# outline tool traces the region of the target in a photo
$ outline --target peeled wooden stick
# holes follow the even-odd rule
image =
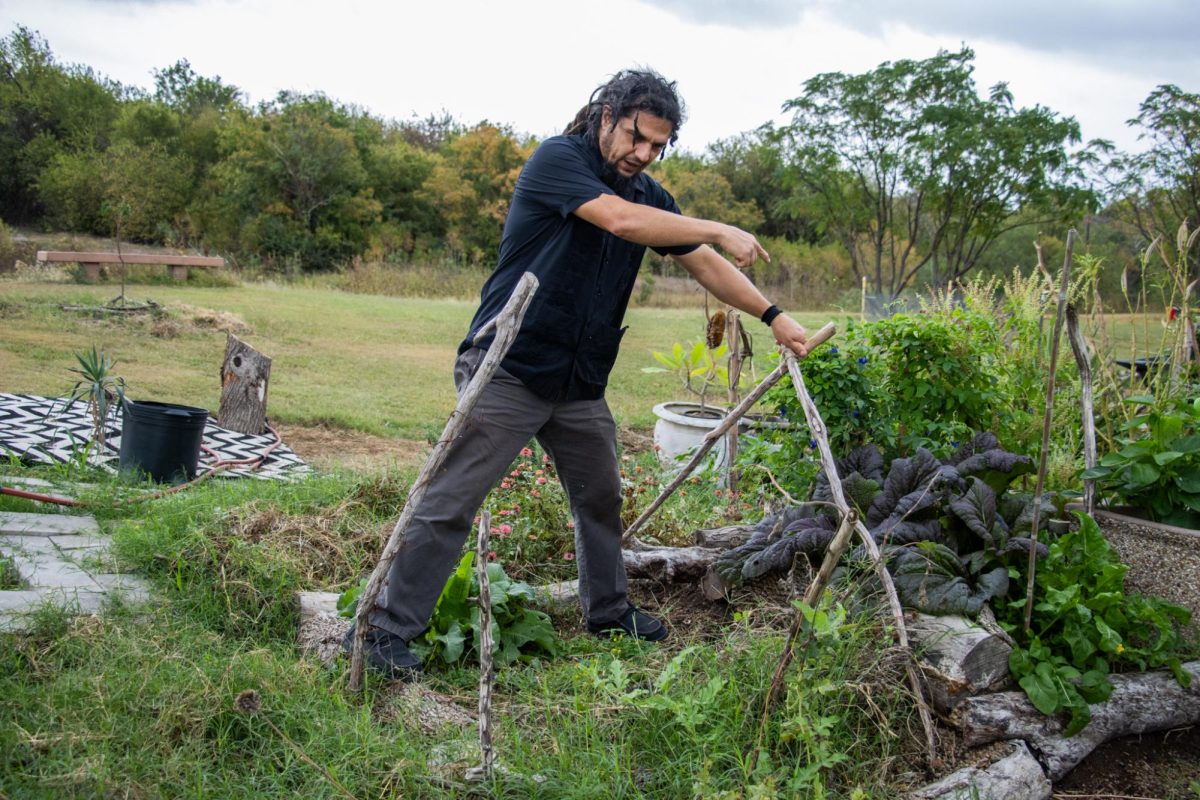
[[[719,439],[735,425],[761,398],[771,388],[781,379],[787,367],[782,362],[756,386],[722,421],[717,427],[707,433],[691,458],[651,504],[626,530],[623,536],[623,544],[628,544],[639,529],[690,476]],[[809,353],[832,337],[836,332],[836,324],[829,322],[808,338],[806,345]]]
[[[487,572],[491,513],[485,510],[480,517],[476,556],[476,569],[479,586],[478,601],[480,612],[480,672],[478,717],[479,739],[481,751],[481,762],[479,767],[467,771],[467,780],[488,781],[493,777],[494,755],[491,731],[492,672],[493,660],[492,656],[493,640],[491,625],[490,585]]]
[[[816,443],[820,461],[827,477],[833,502],[845,519],[851,509],[845,497],[829,443],[826,429],[816,406],[808,392],[796,358],[790,351],[784,351],[783,356],[805,415],[812,436]],[[870,532],[861,521],[855,518],[855,527],[873,563],[888,600],[894,618],[896,642],[906,654],[911,655],[902,609],[895,587],[879,549]],[[906,659],[905,667],[927,740],[928,755],[932,767],[937,757],[932,717],[924,697],[919,674],[911,657]]]
[[[433,477],[439,470],[446,457],[449,447],[465,424],[468,416],[516,337],[524,315],[538,287],[536,276],[525,272],[505,306],[497,316],[482,327],[474,341],[479,342],[491,329],[496,329],[496,337],[454,409],[440,438],[411,488],[403,511],[359,600],[355,620],[356,628],[352,647],[349,686],[351,691],[361,691],[363,684],[363,646],[369,625],[368,617],[393,561],[403,546],[407,529]]]
[[[1052,422],[1060,339],[1065,320],[1068,301],[1069,280],[1076,230],[1070,229],[1067,236],[1064,260],[1061,277],[1055,325],[1052,337],[1049,370],[1041,443],[1032,514],[1029,554],[1027,564],[1027,582],[1024,615],[1024,628],[1026,632],[1030,631],[1037,561],[1037,547],[1040,523],[1039,518],[1043,495]]]
[[[1066,311],[1068,336],[1080,375],[1083,447],[1085,459],[1085,470],[1093,469],[1098,465],[1094,410],[1092,373],[1087,345],[1080,330],[1077,311],[1072,304],[1068,304]],[[1096,495],[1095,479],[1086,479],[1083,483],[1083,500],[1085,512],[1089,515],[1095,514]]]

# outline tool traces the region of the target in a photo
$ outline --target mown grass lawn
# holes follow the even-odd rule
[[[334,290],[258,284],[225,288],[134,286],[130,295],[139,300],[149,297],[162,305],[179,330],[148,317],[116,318],[59,310],[62,304],[95,305],[111,298],[115,290],[112,285],[96,286],[0,283],[0,390],[58,396],[73,383],[66,369],[75,365],[72,353],[96,344],[117,360],[116,372],[127,380],[131,397],[217,408],[220,389],[218,373],[225,346],[225,333],[194,321],[206,311],[233,315],[222,322],[244,323],[247,329],[240,336],[273,359],[268,410],[272,418],[292,425],[321,423],[388,436],[422,438],[441,429],[455,401],[450,368],[474,310],[474,304],[455,300],[420,300],[351,294]],[[705,320],[698,310],[634,308],[607,396],[620,425],[646,427],[653,422],[653,404],[685,394],[674,375],[642,373],[642,368],[655,365],[650,353],[703,335]],[[761,375],[773,344],[764,325],[750,320]],[[803,322],[816,327],[828,320],[825,314],[800,315]]]

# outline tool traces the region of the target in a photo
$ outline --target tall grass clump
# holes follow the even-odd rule
[[[295,592],[302,590],[338,591],[348,586],[373,567],[406,488],[388,478],[375,478],[357,482],[347,477],[326,476],[295,483],[210,481],[183,493],[158,500],[143,516],[117,521],[114,530],[114,551],[118,557],[153,578],[179,610],[223,634],[281,641],[295,637]]]
[[[447,261],[437,263],[415,262],[397,264],[378,261],[365,261],[356,258],[349,267],[331,280],[336,288],[355,293],[407,297],[432,298],[476,299],[484,282],[490,273],[490,268],[472,264],[463,264]]]

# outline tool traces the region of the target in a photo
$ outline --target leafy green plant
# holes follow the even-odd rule
[[[1098,467],[1083,472],[1083,479],[1097,479],[1099,488],[1121,503],[1146,511],[1154,521],[1194,528],[1200,526],[1200,396],[1180,402],[1168,399],[1160,404],[1151,395],[1138,395],[1125,399],[1126,404],[1149,408],[1130,419],[1121,427],[1125,434],[1117,439],[1118,449],[1103,456]]]
[[[470,654],[478,654],[482,635],[481,617],[478,601],[479,585],[474,566],[476,552],[471,550],[465,552],[438,599],[428,630],[409,646],[426,661],[438,656],[448,664],[457,663]],[[508,664],[523,656],[538,653],[554,657],[558,649],[551,621],[545,613],[528,607],[535,597],[533,588],[526,583],[511,580],[499,563],[491,562],[487,566],[492,618],[493,655],[499,664]],[[353,617],[359,597],[366,585],[365,578],[360,584],[342,593],[337,604],[339,615]]]
[[[112,372],[116,362],[93,344],[89,351],[73,353],[80,366],[68,369],[80,378],[69,391],[66,400],[67,405],[83,399],[92,418],[93,424],[93,438],[102,453],[106,447],[105,425],[114,405],[119,409],[124,398],[125,380]]]
[[[667,372],[676,374],[685,389],[698,397],[701,406],[705,406],[710,387],[728,385],[728,373],[727,358],[730,350],[725,343],[711,349],[704,339],[687,345],[676,342],[669,351],[653,351],[651,356],[663,366],[642,368],[643,373],[662,373]]]
[[[12,559],[6,555],[0,553],[0,590],[9,590],[22,588],[22,579]]]
[[[1077,734],[1090,720],[1089,704],[1106,700],[1113,690],[1107,674],[1122,668],[1142,670],[1167,667],[1181,684],[1188,687],[1191,678],[1182,668],[1178,654],[1183,642],[1178,629],[1190,621],[1190,612],[1160,599],[1125,595],[1123,585],[1127,567],[1120,563],[1093,518],[1078,512],[1079,529],[1056,540],[1037,567],[1035,601],[1029,634],[1021,626],[1024,602],[1020,600],[996,608],[1002,622],[1019,643],[1010,656],[1010,670],[1035,707],[1046,714],[1069,713],[1067,736]]]
[[[550,656],[557,655],[557,646],[550,618],[543,612],[527,607],[534,599],[534,590],[526,583],[511,580],[498,562],[487,565],[492,618],[493,654],[499,664],[512,663],[524,654],[539,653]],[[475,551],[467,551],[447,583],[436,605],[429,629],[422,638],[412,643],[416,652],[425,651],[427,659],[438,655],[447,663],[459,662],[469,652],[479,653],[482,632],[477,601],[479,586],[474,567]]]
[[[972,430],[1007,430],[1012,422],[1007,417],[1009,402],[1002,390],[1005,367],[1003,338],[993,315],[966,308],[954,308],[944,313],[900,314],[867,326],[866,337],[882,361],[882,387],[889,401],[888,418],[893,426],[884,442],[895,442],[901,453],[914,452],[919,446],[943,453],[951,442],[966,440]]]

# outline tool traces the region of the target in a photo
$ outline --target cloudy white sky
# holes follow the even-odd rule
[[[239,86],[251,102],[272,98],[279,90],[318,91],[386,118],[403,119],[446,111],[465,123],[488,119],[540,137],[558,132],[597,84],[622,66],[648,65],[677,81],[691,112],[679,144],[693,150],[778,118],[781,103],[800,94],[804,80],[823,71],[864,72],[884,61],[925,58],[966,44],[975,50],[979,91],[1006,80],[1019,106],[1041,105],[1079,120],[1084,138],[1108,138],[1126,150],[1138,146],[1126,123],[1155,85],[1172,82],[1191,92],[1200,89],[1200,3],[1195,0],[906,0],[592,0],[584,4],[562,0],[133,0],[0,0],[0,36],[23,24],[42,33],[61,62],[85,64],[122,83],[151,87],[153,71],[186,57],[197,72]]]

